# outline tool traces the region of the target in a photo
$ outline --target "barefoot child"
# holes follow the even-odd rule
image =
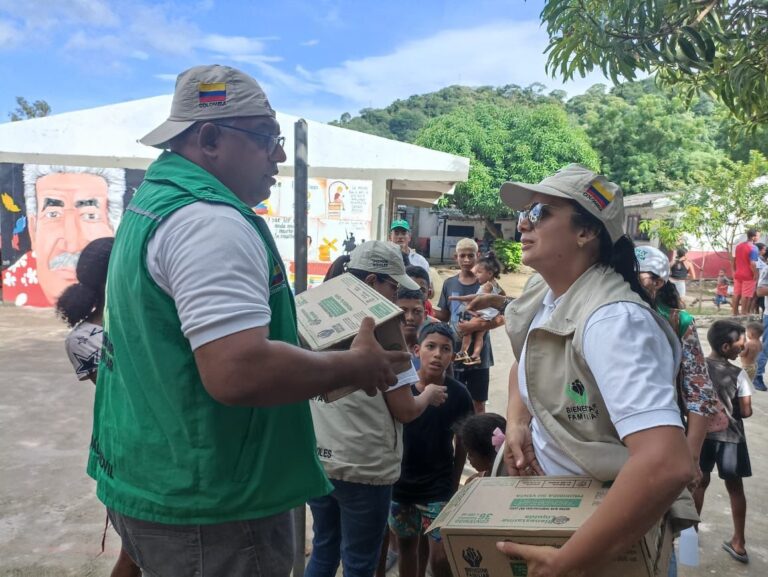
[[[438,530],[425,535],[424,531],[434,520],[458,488],[466,457],[465,452],[459,441],[454,449],[454,426],[473,411],[472,399],[463,384],[444,374],[453,359],[454,336],[450,327],[443,322],[424,325],[419,334],[419,344],[416,351],[420,358],[419,383],[412,386],[414,395],[420,394],[428,386],[442,386],[447,388],[447,401],[439,407],[431,406],[419,417],[404,427],[401,478],[394,486],[389,525],[399,544],[398,573],[404,577],[424,576],[426,565],[423,559],[420,567],[419,543],[428,542],[428,557],[433,577],[451,577],[451,573]]]
[[[763,332],[763,324],[756,322],[751,322],[747,324],[746,333],[747,340],[743,350],[740,355],[741,366],[746,372],[749,377],[751,383],[754,379],[756,374],[756,360],[763,347],[761,339]]]
[[[731,362],[739,356],[745,344],[745,327],[728,319],[714,322],[707,334],[712,351],[707,359],[709,374],[719,398],[729,419],[729,425],[725,430],[708,434],[701,451],[700,465],[703,475],[701,483],[694,493],[694,498],[698,512],[702,509],[705,492],[709,484],[712,470],[717,465],[719,477],[724,480],[730,499],[734,528],[733,536],[722,544],[723,549],[739,562],[747,563],[749,559],[745,546],[745,531],[746,501],[742,479],[751,476],[751,468],[743,423],[743,419],[752,416],[751,400],[752,388],[746,372]]]
[[[506,418],[494,413],[486,413],[470,416],[456,426],[457,437],[465,448],[467,453],[467,460],[477,472],[468,478],[466,484],[475,479],[491,475],[497,453],[503,445],[505,436],[506,424]]]
[[[471,271],[480,285],[476,294],[505,294],[496,280],[500,277],[501,265],[493,252],[489,252],[488,254],[480,258]],[[466,365],[476,365],[481,363],[481,354],[488,329],[471,332],[465,332],[462,338],[461,348],[454,361],[462,362]],[[476,315],[486,321],[491,322],[491,328],[501,326],[500,312],[494,308],[487,308],[477,311]],[[472,347],[472,355],[468,353]]]
[[[729,282],[724,269],[721,269],[718,274],[716,289],[716,293],[714,301],[718,311],[721,309],[721,305],[729,303],[727,298],[728,294]]]

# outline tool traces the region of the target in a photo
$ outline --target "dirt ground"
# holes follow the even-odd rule
[[[100,552],[106,514],[95,496],[94,484],[85,473],[94,389],[90,382],[77,382],[64,352],[63,341],[68,329],[47,310],[24,309],[0,305],[0,370],[3,393],[0,403],[0,556],[0,577],[23,577],[108,576],[119,549],[118,537],[110,528],[106,535],[105,552]],[[754,416],[746,422],[754,476],[745,481],[748,502],[747,545],[752,561],[747,567],[736,563],[721,550],[720,544],[730,536],[731,524],[728,498],[723,483],[715,478],[707,496],[701,529],[701,565],[696,568],[680,567],[681,577],[768,575],[768,500],[761,499],[762,491],[767,490],[768,460],[764,456],[768,447],[768,393],[757,392],[754,398]],[[503,413],[506,401],[506,380],[512,356],[504,330],[496,330],[491,334],[497,364],[492,370],[488,410]],[[518,294],[525,280],[525,275],[506,275],[501,283],[510,294]],[[436,271],[440,278],[456,273],[446,268]]]

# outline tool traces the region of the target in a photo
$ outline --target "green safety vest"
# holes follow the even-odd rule
[[[258,518],[276,514],[328,493],[332,489],[317,458],[311,413],[307,401],[267,408],[225,406],[212,398],[203,386],[189,341],[184,337],[174,302],[152,279],[146,265],[147,245],[158,225],[174,211],[197,201],[228,204],[238,210],[259,234],[267,249],[270,273],[269,302],[271,313],[269,339],[298,344],[294,301],[282,261],[265,222],[210,173],[176,154],[165,152],[150,166],[119,227],[110,260],[104,321],[104,347],[98,374],[88,472],[97,482],[97,496],[109,508],[135,518],[169,524],[205,524]],[[221,260],[209,266],[226,266],[226,254]]]

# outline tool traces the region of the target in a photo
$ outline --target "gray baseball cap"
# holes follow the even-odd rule
[[[500,191],[501,200],[514,210],[521,210],[530,204],[532,198],[536,193],[574,200],[602,223],[606,228],[614,244],[624,233],[624,217],[623,194],[621,188],[616,184],[578,164],[570,164],[537,184],[530,184],[518,182],[507,182],[502,185]]]
[[[275,114],[263,90],[255,79],[241,71],[230,67],[218,65],[205,65],[191,68],[183,72],[177,77],[170,115],[166,121],[138,141],[143,144],[159,148],[165,148],[166,143],[197,122],[238,117],[269,116],[274,118]]]
[[[350,261],[347,265],[348,269],[356,269],[371,273],[388,275],[405,288],[412,290],[419,290],[419,285],[406,274],[401,248],[396,244],[385,241],[372,240],[364,243],[355,248],[350,255]]]
[[[668,281],[670,274],[670,265],[668,257],[660,250],[651,246],[644,245],[635,248],[635,253],[638,263],[638,271],[651,273],[662,279],[665,283]]]

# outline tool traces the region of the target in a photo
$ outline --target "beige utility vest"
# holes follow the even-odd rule
[[[564,295],[551,316],[545,323],[529,332],[529,328],[549,288],[539,274],[531,278],[521,296],[507,307],[505,313],[506,327],[516,358],[520,358],[527,338],[525,368],[529,399],[535,418],[566,454],[589,475],[602,481],[614,480],[628,458],[628,450],[622,443],[609,415],[599,388],[583,354],[583,335],[588,319],[599,308],[619,302],[630,302],[648,308],[673,350],[676,367],[680,361],[680,343],[667,321],[654,312],[613,269],[600,265],[595,265],[580,276]],[[686,505],[679,512],[675,506],[674,516],[692,520],[697,519],[690,497],[686,490]],[[609,356],[613,347],[620,347],[623,343],[604,343],[604,353]],[[635,386],[642,387],[644,383],[638,382]]]
[[[382,392],[378,391],[374,397],[370,397],[361,389],[329,404],[315,398],[310,402],[317,443],[317,454],[329,478],[343,481],[375,485],[393,485],[400,477],[403,448],[402,442],[403,425],[391,415]]]

